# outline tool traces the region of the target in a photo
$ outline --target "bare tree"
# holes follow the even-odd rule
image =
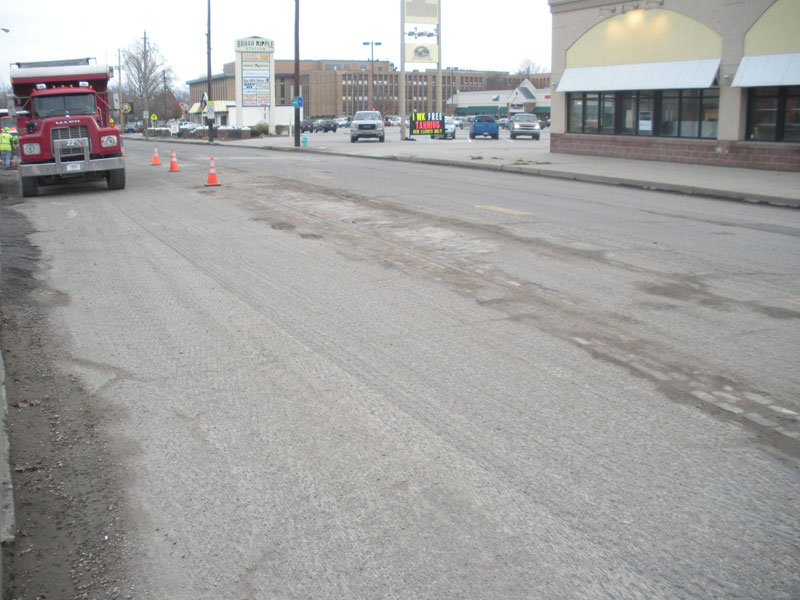
[[[12,89],[9,83],[3,82],[0,85],[0,108],[7,108],[11,102],[13,93]]]
[[[521,64],[516,74],[516,75],[520,75],[529,76],[533,74],[546,73],[549,71],[546,67],[526,58]]]
[[[158,114],[166,105],[168,114],[163,115],[164,119],[180,116],[180,108],[176,103],[171,88],[175,79],[174,73],[161,54],[158,45],[149,39],[143,37],[132,42],[123,53],[123,68],[126,74],[123,90],[125,97],[135,103],[144,110]]]
[[[488,76],[485,82],[485,90],[501,90],[507,88],[507,75],[502,73],[495,73]]]

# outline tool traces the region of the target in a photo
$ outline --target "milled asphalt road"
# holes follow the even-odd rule
[[[614,158],[554,153],[549,151],[550,129],[544,129],[539,141],[526,138],[510,139],[507,131],[502,131],[499,140],[483,139],[469,140],[467,130],[457,130],[456,140],[433,140],[425,136],[417,136],[411,141],[401,141],[399,128],[387,128],[386,143],[369,140],[350,143],[347,131],[307,134],[308,146],[295,149],[293,137],[279,136],[231,141],[215,140],[214,145],[231,145],[301,152],[319,152],[435,164],[445,164],[470,168],[497,170],[531,175],[624,186],[780,206],[800,207],[800,152],[797,172],[774,171]],[[208,143],[206,139],[189,140],[181,138],[166,139],[152,138],[146,141],[174,143]],[[144,139],[141,134],[127,136],[131,141]]]
[[[362,156],[380,159],[443,164],[465,167],[506,171],[527,174],[632,186],[782,206],[800,207],[800,173],[771,172],[700,166],[550,154],[546,147],[547,135],[539,142],[524,140],[466,140],[466,134],[454,141],[420,139],[415,142],[400,141],[391,134],[384,144],[369,142],[350,144],[346,135],[340,134],[311,134],[309,147],[295,149],[290,138],[271,138],[233,142],[214,142],[221,145],[244,146],[291,152],[319,152]],[[13,539],[14,529],[7,442],[4,423],[0,440],[0,484],[2,491],[2,521],[0,531],[4,543]],[[157,140],[158,146],[163,148],[163,143],[178,143],[179,140]],[[5,390],[3,385],[3,415],[6,409]],[[153,141],[130,139],[134,143],[149,143]],[[3,365],[0,360],[0,377]]]

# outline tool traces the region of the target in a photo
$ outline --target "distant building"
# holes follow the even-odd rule
[[[322,60],[302,60],[300,64],[300,83],[303,99],[303,111],[309,118],[328,116],[353,115],[356,111],[374,108],[387,115],[399,114],[399,72],[390,61],[370,61]],[[535,88],[549,88],[550,74],[512,75],[506,72],[448,69],[443,70],[443,98],[447,99],[457,93],[490,89],[514,90],[528,78]],[[406,111],[434,111],[436,104],[436,68],[423,71],[406,71]],[[294,92],[294,60],[275,60],[275,102],[277,106],[289,106]],[[234,62],[223,66],[223,73],[212,77],[212,100],[223,100],[235,103],[235,83]],[[191,113],[199,116],[203,94],[207,91],[207,77],[189,81]],[[234,123],[228,116],[220,115],[219,123],[224,124]],[[370,102],[370,83],[374,67],[373,96]]]
[[[542,118],[549,118],[550,112],[550,88],[537,89],[527,78],[515,88],[503,90],[491,90],[458,92],[447,100],[447,113],[455,115],[465,115],[488,114],[507,116],[522,112],[537,114]]]
[[[553,81],[551,151],[680,162],[800,171],[800,34],[800,0],[641,0],[634,2],[591,0],[549,0],[553,21]]]

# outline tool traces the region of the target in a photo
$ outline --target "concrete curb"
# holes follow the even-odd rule
[[[126,138],[131,141],[163,142],[209,146],[231,147],[283,152],[311,153],[342,157],[353,157],[376,160],[388,160],[420,164],[446,166],[552,178],[591,183],[630,187],[652,191],[658,191],[733,201],[767,205],[786,208],[800,208],[800,199],[793,199],[779,196],[689,185],[669,182],[663,182],[610,175],[600,175],[560,169],[552,169],[523,165],[508,165],[446,159],[428,158],[402,155],[376,156],[321,150],[314,148],[296,148],[292,146],[256,146],[242,145],[235,142],[212,142],[198,140]]]

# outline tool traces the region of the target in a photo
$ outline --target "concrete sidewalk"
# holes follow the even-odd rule
[[[502,136],[500,140],[469,140],[465,131],[458,130],[457,140],[434,140],[420,135],[413,141],[400,141],[399,129],[387,129],[386,143],[366,141],[351,144],[346,131],[309,134],[307,147],[295,148],[293,138],[282,136],[233,141],[216,141],[212,144],[309,153],[321,152],[329,154],[477,168],[598,183],[629,186],[647,189],[789,207],[800,207],[800,173],[621,159],[579,155],[549,153],[549,131],[545,130],[540,141],[512,140]],[[186,142],[208,144],[208,140],[190,140],[150,138],[150,142]],[[139,133],[126,139],[144,139]]]

